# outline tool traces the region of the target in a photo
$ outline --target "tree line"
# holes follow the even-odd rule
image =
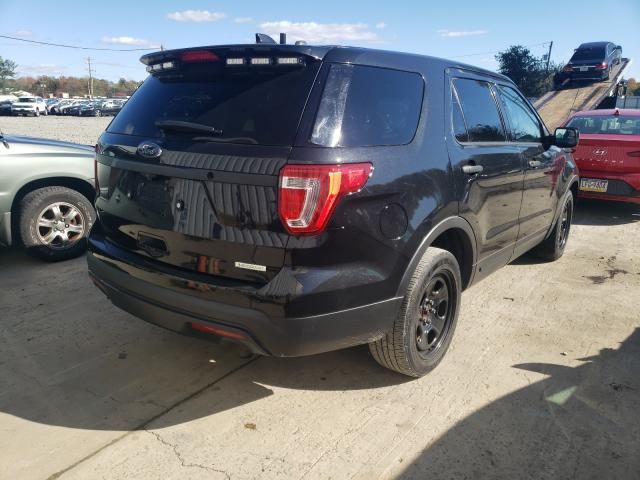
[[[0,57],[0,93],[4,94],[16,91],[27,91],[34,94],[47,96],[52,93],[59,97],[62,93],[68,93],[70,97],[79,96],[85,96],[89,94],[89,77],[61,76],[54,77],[45,75],[16,77],[16,71],[18,66],[14,61]],[[115,82],[110,80],[93,78],[93,95],[103,97],[126,96],[131,95],[141,82],[122,78]]]

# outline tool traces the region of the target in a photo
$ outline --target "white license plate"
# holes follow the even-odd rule
[[[588,67],[579,67],[579,71],[584,72],[588,71]]]
[[[580,184],[580,190],[587,192],[606,193],[608,185],[608,180],[592,179],[581,179]]]

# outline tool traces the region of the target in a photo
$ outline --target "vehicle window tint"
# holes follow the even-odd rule
[[[527,104],[513,88],[508,87],[498,86],[500,99],[509,121],[510,136],[511,140],[518,142],[541,142],[541,128],[538,119]]]
[[[188,70],[169,76],[149,76],[127,102],[108,128],[109,132],[149,137],[177,136],[188,134],[184,132],[161,130],[156,123],[160,121],[178,121],[196,123],[215,128],[220,134],[208,137],[208,141],[268,145],[292,145],[297,131],[297,127],[319,66],[319,62],[313,62],[302,68],[275,69],[255,67],[251,70],[242,68],[230,69],[220,66],[217,70],[208,64],[191,66]]]
[[[595,116],[580,116],[572,118],[567,124],[567,127],[577,128],[579,132],[585,134],[599,134],[622,135],[640,135],[640,117],[636,116],[627,116],[623,115],[617,116],[593,115]]]
[[[452,121],[453,131],[456,139],[460,142],[468,142],[468,135],[466,126],[460,105],[456,94],[452,91]]]
[[[487,82],[468,79],[455,79],[454,83],[466,122],[469,142],[488,142],[505,141],[506,137],[502,123],[491,91]]]
[[[419,120],[422,102],[424,83],[421,76],[415,73],[372,67],[333,64],[330,68],[316,117],[310,141],[315,144],[323,146],[336,147],[395,145],[402,145],[410,143],[415,134]]]
[[[577,61],[588,60],[601,60],[606,56],[604,47],[591,47],[589,48],[584,48],[576,50],[571,59],[572,61],[579,60]]]

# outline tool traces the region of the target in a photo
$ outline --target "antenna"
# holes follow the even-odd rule
[[[277,44],[275,40],[273,38],[266,34],[260,33],[256,33],[255,36],[256,40],[256,44]]]

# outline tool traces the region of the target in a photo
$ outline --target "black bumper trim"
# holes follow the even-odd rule
[[[366,343],[380,338],[391,328],[399,310],[402,297],[397,297],[358,307],[314,316],[291,318],[271,318],[264,312],[251,308],[215,302],[174,291],[136,277],[121,269],[110,259],[90,250],[87,256],[90,275],[96,284],[116,306],[146,321],[167,329],[186,334],[193,333],[189,323],[196,321],[214,326],[236,333],[241,333],[249,339],[243,343],[255,354],[285,357],[304,356],[336,350]]]

